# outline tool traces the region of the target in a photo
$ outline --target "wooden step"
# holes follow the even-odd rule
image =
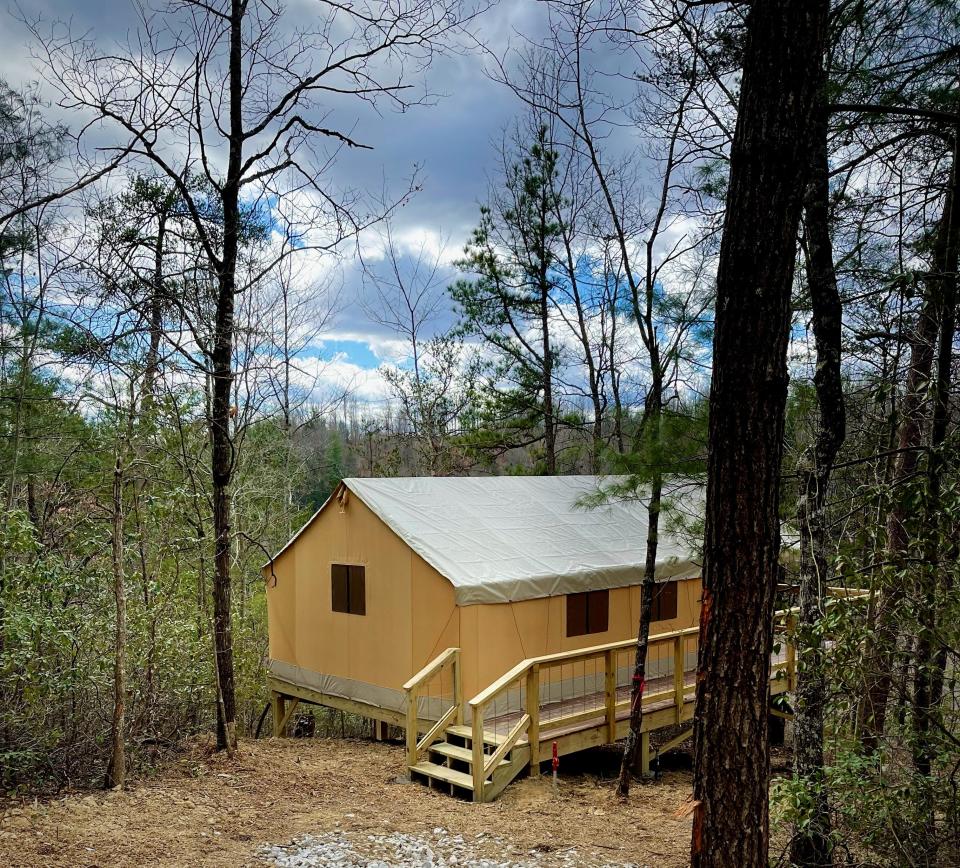
[[[457,760],[464,762],[472,766],[473,754],[471,749],[452,744],[445,742],[439,742],[430,746],[429,751],[435,753]],[[508,761],[505,759],[500,762],[499,766],[509,765]]]
[[[465,725],[456,724],[447,728],[446,732],[471,741],[473,736],[472,727]],[[503,742],[504,738],[492,732],[484,731],[484,743],[491,746],[497,746]]]
[[[473,792],[473,781],[472,776],[445,766],[424,761],[410,767],[411,773],[418,773],[425,776],[450,783],[469,791]]]

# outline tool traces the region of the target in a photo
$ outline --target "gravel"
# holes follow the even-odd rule
[[[288,845],[272,845],[262,848],[259,854],[265,863],[280,868],[361,868],[477,868],[539,868],[547,865],[574,868],[587,865],[597,868],[639,868],[633,863],[598,861],[572,847],[554,850],[532,850],[522,853],[513,845],[498,836],[481,833],[469,839],[437,826],[431,834],[419,835],[399,833],[370,834],[341,831],[314,836],[310,835],[296,838]]]

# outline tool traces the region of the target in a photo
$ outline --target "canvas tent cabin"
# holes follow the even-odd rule
[[[645,503],[638,500],[584,508],[580,500],[598,490],[596,476],[542,477],[499,477],[344,479],[329,500],[263,569],[267,584],[270,687],[279,699],[293,697],[363,714],[374,719],[403,726],[407,710],[404,683],[447,648],[459,648],[457,688],[469,699],[524,659],[636,637],[647,532]],[[696,626],[700,607],[700,567],[694,547],[679,534],[660,529],[653,633]],[[562,695],[571,678],[594,679],[602,690],[603,671],[565,672],[559,666],[544,690]],[[652,651],[651,676],[672,672],[675,656]],[[703,507],[701,491],[676,494],[679,508],[692,501],[691,515]],[[420,696],[419,715],[436,719],[430,702],[442,703],[440,696]],[[630,653],[618,663],[617,682],[630,684]],[[503,711],[515,710],[521,696],[506,690]],[[695,641],[687,647],[685,669],[695,660]],[[454,690],[450,682],[438,693]]]

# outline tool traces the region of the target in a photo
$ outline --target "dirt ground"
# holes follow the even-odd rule
[[[681,755],[659,781],[636,785],[626,805],[615,799],[613,779],[618,757],[615,750],[603,749],[563,759],[557,792],[548,777],[515,781],[494,804],[473,805],[404,781],[404,751],[401,745],[338,739],[272,740],[242,743],[240,753],[232,761],[197,744],[154,778],[135,781],[125,792],[73,794],[46,803],[0,803],[0,866],[190,866],[339,865],[686,866],[691,824],[683,810],[692,786]]]

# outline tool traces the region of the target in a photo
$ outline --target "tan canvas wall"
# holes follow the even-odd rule
[[[567,636],[566,613],[566,597],[560,596],[503,604],[491,604],[462,607],[461,612],[461,645],[466,663],[464,670],[464,688],[467,695],[473,695],[525,658],[581,648],[635,637],[640,607],[640,587],[611,589],[609,601],[609,629],[605,632],[572,637]],[[677,618],[656,622],[650,627],[653,634],[697,625],[699,619],[701,588],[700,579],[678,581]]]
[[[275,562],[276,587],[268,587],[268,616],[270,620],[270,657],[308,669],[387,687],[400,687],[412,672],[411,573],[412,551],[357,498],[349,498],[344,510],[334,501]],[[330,563],[363,564],[366,568],[366,615],[361,616],[331,611]]]
[[[398,691],[409,677],[447,647],[461,646],[464,694],[471,697],[524,658],[634,637],[639,614],[640,588],[611,589],[607,632],[567,638],[566,597],[560,596],[511,603],[456,606],[453,585],[417,555],[355,496],[350,496],[344,509],[334,500],[275,561],[276,586],[268,585],[269,657],[306,670]],[[332,612],[330,563],[352,563],[366,566],[366,616]],[[700,579],[678,582],[678,618],[653,624],[653,633],[696,625],[699,617]]]
[[[411,563],[412,625],[412,672],[421,668],[447,648],[461,646],[460,609],[455,602],[453,585],[414,552]]]
[[[291,662],[296,661],[295,635],[296,585],[295,560],[292,549],[287,549],[273,562],[272,569],[274,579],[271,575],[271,568],[267,567],[264,572],[267,583],[268,634],[269,638],[268,651],[270,658]]]

